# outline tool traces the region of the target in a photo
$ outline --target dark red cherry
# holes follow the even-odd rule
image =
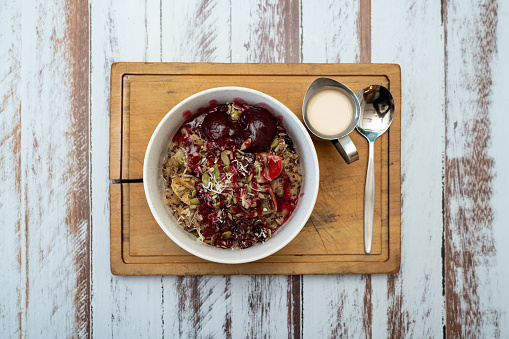
[[[226,142],[227,138],[233,134],[233,129],[231,121],[229,117],[225,112],[221,111],[217,111],[208,114],[204,119],[202,124],[202,128],[205,135],[210,141],[219,141]]]
[[[266,109],[262,107],[252,107],[252,108],[245,110],[239,119],[239,127],[243,129],[243,135],[246,139],[251,137],[251,144],[245,151],[255,153],[266,151],[268,150],[277,132],[277,119]]]

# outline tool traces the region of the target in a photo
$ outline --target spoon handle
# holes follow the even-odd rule
[[[369,140],[369,152],[367,172],[365,187],[364,206],[364,245],[365,253],[369,254],[372,248],[373,228],[374,218],[375,196],[375,183],[374,160],[374,142]]]

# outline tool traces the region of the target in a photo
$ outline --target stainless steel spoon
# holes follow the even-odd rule
[[[380,85],[370,85],[359,92],[357,96],[360,104],[361,110],[360,117],[356,129],[369,141],[369,152],[364,201],[364,248],[366,253],[370,253],[372,246],[374,215],[375,197],[374,152],[374,145],[375,139],[381,135],[388,129],[392,122],[394,115],[394,101],[392,96],[388,89]]]

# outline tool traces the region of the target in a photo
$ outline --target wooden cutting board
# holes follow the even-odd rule
[[[121,275],[300,274],[377,273],[398,272],[400,265],[400,133],[401,81],[400,66],[392,64],[222,64],[200,63],[114,63],[111,71],[110,134],[110,180],[111,224],[110,250],[112,274]],[[364,186],[367,164],[368,142],[354,130],[350,135],[359,152],[360,160],[349,165],[344,162],[331,143],[326,141],[314,141],[320,164],[320,189],[313,213],[301,232],[289,245],[267,258],[253,263],[234,265],[212,263],[189,254],[172,242],[158,226],[148,207],[143,189],[143,160],[148,142],[156,126],[169,110],[182,100],[197,92],[214,87],[229,86],[249,87],[269,94],[288,106],[302,121],[302,101],[308,85],[319,76],[330,77],[347,85],[356,93],[369,84],[380,84],[389,88],[394,97],[396,107],[394,120],[388,132],[378,139],[375,145],[376,202],[372,254],[366,255],[363,249],[363,208]]]

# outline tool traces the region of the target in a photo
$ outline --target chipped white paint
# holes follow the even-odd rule
[[[88,263],[86,251],[88,244],[88,205],[78,206],[71,204],[74,189],[80,184],[88,192],[87,167],[80,167],[89,147],[74,131],[75,123],[72,114],[80,100],[77,93],[71,93],[74,72],[83,65],[73,58],[70,45],[72,37],[67,16],[74,14],[61,3],[29,1],[9,3],[4,2],[0,5],[2,15],[0,36],[1,48],[4,54],[1,65],[1,128],[2,132],[1,165],[2,188],[0,192],[2,229],[1,250],[4,261],[0,282],[0,331],[3,337],[25,336],[52,337],[57,333],[63,336],[86,336],[88,323],[76,321],[86,315],[88,306],[83,309],[77,306],[87,304],[89,296],[86,288],[82,290],[77,278],[81,270],[79,252],[85,251],[84,263]],[[81,206],[85,209],[86,215],[79,213]]]
[[[324,1],[302,0],[302,62],[309,63],[315,62],[324,63],[352,63],[359,62],[360,55],[359,44],[358,18],[359,9],[359,1]]]
[[[210,337],[224,338],[228,336],[231,323],[232,306],[230,277],[218,276],[204,276],[202,277],[162,277],[161,282],[161,305],[162,311],[161,322],[165,337],[199,338]]]
[[[71,66],[68,61],[67,28],[65,22],[66,12],[62,3],[52,2],[25,2],[23,6],[22,65],[21,75],[23,84],[22,97],[21,132],[21,180],[26,229],[26,270],[27,276],[26,291],[26,320],[23,331],[27,336],[51,337],[57,331],[68,336],[85,334],[77,332],[79,324],[75,322],[74,298],[77,297],[75,288],[77,273],[73,264],[76,254],[67,213],[70,208],[68,194],[76,178],[68,176],[76,164],[71,154],[73,146],[71,131]],[[86,224],[77,224],[76,228],[86,228]]]
[[[21,123],[21,90],[22,82],[19,76],[21,69],[21,43],[22,37],[21,2],[1,2],[0,7],[0,12],[2,16],[0,23],[0,51],[2,51],[2,61],[0,65],[0,216],[0,230],[0,256],[3,260],[0,277],[0,334],[4,334],[9,337],[19,337],[22,326],[25,321],[25,292],[26,278],[24,261],[25,255],[25,228],[23,222],[21,187],[20,177],[21,169],[20,131]]]
[[[230,53],[231,29],[230,20],[231,16],[229,0],[194,0],[180,2],[176,1],[170,2],[163,1],[161,9],[161,27],[162,61],[169,62],[217,62],[226,63],[231,61]]]
[[[455,333],[464,336],[487,337],[507,337],[509,333],[507,307],[509,276],[507,265],[507,247],[509,236],[507,216],[509,177],[507,170],[509,165],[506,137],[508,124],[506,87],[509,28],[507,24],[508,14],[507,1],[445,1],[444,23],[446,34],[446,126],[445,211],[447,245],[446,250],[446,292],[449,300],[446,308],[447,334]]]
[[[357,337],[368,337],[368,333],[369,329],[364,326],[365,319],[364,306],[364,302],[366,290],[365,287],[366,281],[359,275],[321,275],[317,276],[303,276],[303,331],[304,337],[309,338],[317,337],[324,338]]]
[[[488,150],[488,155],[495,160],[494,167],[495,176],[492,181],[493,189],[491,204],[495,213],[492,226],[494,242],[496,253],[493,266],[482,279],[483,284],[490,280],[488,293],[493,294],[492,300],[497,309],[500,310],[499,327],[501,338],[509,338],[509,309],[505,301],[509,300],[509,271],[507,263],[509,256],[509,230],[508,226],[509,214],[509,196],[508,192],[509,184],[509,161],[507,143],[507,127],[509,123],[509,117],[507,113],[507,88],[506,83],[509,78],[509,67],[506,66],[509,59],[509,1],[499,1],[498,34],[497,44],[498,52],[491,64],[493,81],[492,96],[492,102],[489,112],[491,123],[491,144]]]
[[[91,58],[91,165],[92,247],[92,306],[92,318],[91,333],[97,337],[144,337],[148,338],[161,337],[161,288],[160,277],[125,278],[111,275],[109,257],[109,135],[109,95],[111,63],[118,61],[160,61],[160,19],[159,4],[139,1],[132,1],[121,4],[115,1],[92,0],[90,4]]]
[[[442,264],[441,253],[443,224],[442,219],[442,191],[444,132],[444,118],[443,29],[441,22],[439,2],[428,1],[415,3],[403,2],[389,6],[379,2],[372,2],[372,17],[372,62],[394,62],[400,64],[402,79],[401,132],[402,219],[401,224],[402,241],[401,272],[387,277],[373,277],[373,333],[386,333],[390,336],[435,337],[442,336],[443,299],[442,294]]]
[[[219,276],[193,277],[161,277],[161,327],[165,337],[201,338],[206,337],[227,337],[231,326],[230,278]],[[161,12],[162,24],[161,28],[162,56],[162,61],[191,62],[230,62],[230,2],[225,0],[209,1],[194,0],[179,2],[162,2]]]
[[[262,2],[251,0],[246,2],[232,1],[231,17],[231,31],[232,43],[231,56],[232,62],[249,62],[258,63],[263,62],[267,63],[274,62],[281,63],[300,62],[299,11],[299,4],[297,0],[289,0],[285,1],[271,0]]]
[[[239,338],[268,337],[281,338],[289,336],[288,321],[288,315],[287,292],[288,285],[286,276],[233,276],[231,279],[231,296],[232,304],[231,308],[232,326],[231,334],[233,338]]]
[[[310,338],[315,336],[322,337],[367,337],[370,329],[365,327],[364,300],[371,291],[366,291],[366,280],[360,275],[335,275],[331,276],[303,276],[303,336]],[[358,24],[359,2],[354,0],[340,3],[332,1],[318,1],[304,0],[302,4],[302,62],[311,63],[359,62],[360,49],[359,47]]]
[[[232,62],[300,62],[299,40],[298,11],[299,7],[297,1],[267,1],[263,3],[255,1],[244,2],[232,1],[231,19],[232,33],[231,50]],[[291,291],[292,277],[275,275],[273,276],[231,276],[232,319],[231,334],[233,338],[243,337],[247,338],[256,337],[289,337],[300,333],[301,321],[301,311],[299,306],[294,315],[293,299],[298,291]]]

